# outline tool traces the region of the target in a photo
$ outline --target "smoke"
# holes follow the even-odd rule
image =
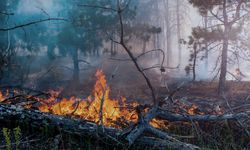
[[[159,68],[151,70],[159,82],[162,78],[162,76],[167,76],[172,79],[173,78],[186,79],[192,76],[186,76],[185,67],[189,64],[190,54],[190,50],[184,45],[181,46],[182,57],[181,58],[181,64],[178,65],[179,57],[177,33],[175,25],[176,23],[176,0],[169,0],[170,4],[169,8],[171,13],[169,22],[171,23],[171,55],[167,54],[166,35],[166,11],[162,3],[157,7],[153,7],[152,10],[147,10],[143,5],[144,1],[140,3],[137,9],[137,17],[134,22],[144,23],[153,26],[162,28],[162,31],[156,39],[156,35],[152,35],[150,40],[147,44],[147,50],[158,49],[164,49],[166,56],[170,55],[171,62],[169,68],[179,67],[175,69],[167,69],[163,75]],[[50,81],[55,80],[48,77],[52,76],[56,79],[69,80],[72,76],[73,62],[69,55],[65,57],[59,53],[58,45],[55,46],[55,50],[56,60],[50,60],[47,55],[48,47],[49,43],[40,46],[37,51],[32,53],[29,48],[17,47],[18,59],[29,60],[29,57],[32,57],[32,61],[26,61],[31,64],[30,69],[26,69],[33,83],[34,83],[41,74],[46,74],[47,78]],[[67,0],[19,0],[15,14],[15,16],[11,18],[12,22],[18,23],[23,22],[27,22],[27,20],[37,20],[43,18],[61,16],[62,13],[66,14],[67,5],[66,7]],[[202,19],[198,13],[197,9],[195,9],[186,2],[183,1],[181,10],[182,14],[181,27],[181,38],[188,41],[188,36],[191,35],[192,28],[203,24]],[[108,68],[111,70],[116,67],[116,63],[111,67],[110,62],[106,62],[110,56],[110,55],[93,56],[92,54],[87,54],[79,53],[79,59],[87,60],[92,65],[81,64],[79,68],[83,70],[80,74],[82,81],[90,79],[88,78],[95,72],[96,67]],[[206,61],[199,58],[197,64],[197,80],[206,80],[211,79],[216,75],[217,71],[213,67],[218,66],[217,59],[220,51],[210,53],[207,68],[206,65]],[[142,67],[145,68],[157,65],[161,65],[162,57],[161,53],[154,53],[146,55],[140,62]],[[139,39],[132,39],[130,43],[132,50],[136,55],[142,52],[143,44]],[[29,34],[30,29],[34,30],[35,26],[24,28],[24,31],[17,31],[19,32],[23,32],[25,38],[32,39],[37,36],[34,32],[30,35]],[[239,61],[242,71],[247,77],[249,73],[247,70],[249,66],[245,65],[243,61]],[[104,49],[110,49],[110,41],[105,41],[103,47],[99,48],[100,52]],[[128,58],[122,49],[118,46],[117,50],[121,58],[125,57]],[[233,73],[237,67],[237,64],[229,65],[229,71]],[[148,0],[146,5],[153,5],[157,2],[154,0]],[[46,73],[53,66],[57,68],[47,74]],[[61,26],[54,25],[55,30],[60,30]],[[49,23],[42,23],[46,27],[51,27]],[[15,36],[15,32],[11,32],[11,36]],[[126,68],[127,63],[123,63],[123,67]],[[43,26],[37,25],[37,30]],[[233,79],[230,75],[227,79]],[[52,41],[58,44],[56,40]],[[145,17],[145,13],[147,13],[147,17]],[[167,66],[166,62],[163,66]],[[132,65],[130,63],[127,67]]]
[[[60,14],[58,13],[62,10],[62,6],[65,2],[66,1],[62,0],[60,2],[53,0],[19,0],[19,3],[17,9],[17,13],[29,16],[36,15],[43,13],[44,13],[44,15],[54,16]]]

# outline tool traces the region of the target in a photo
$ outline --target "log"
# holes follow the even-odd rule
[[[42,128],[52,128],[56,131],[58,131],[61,133],[76,135],[84,137],[89,137],[97,139],[100,138],[104,138],[111,141],[118,145],[120,144],[116,141],[123,143],[127,140],[119,136],[122,134],[122,130],[114,128],[109,127],[105,127],[101,126],[102,130],[100,130],[100,126],[94,123],[84,120],[54,115],[47,113],[43,113],[37,110],[27,109],[13,105],[4,104],[0,104],[0,123],[3,127],[5,125],[9,127],[9,125],[16,126],[18,125],[23,126],[28,125],[35,129],[38,129],[38,131]],[[134,145],[139,146],[145,147],[146,146],[153,147],[153,149],[159,149],[188,150],[195,150],[199,148],[191,144],[184,143],[177,140],[176,141],[172,140],[156,138],[152,136],[142,135],[135,140]],[[125,143],[123,146],[129,144]]]
[[[164,120],[173,121],[171,122],[180,121],[188,122],[193,121],[197,121],[202,122],[200,121],[209,122],[213,122],[227,120],[235,120],[243,118],[248,118],[250,113],[250,111],[247,111],[239,113],[231,113],[220,115],[192,115],[182,114],[178,114],[163,110],[158,110],[156,114],[156,117]]]
[[[74,135],[84,135],[88,136],[95,137],[99,131],[98,129],[100,129],[98,125],[94,123],[85,120],[77,119],[66,117],[54,115],[48,113],[44,113],[37,110],[30,109],[26,109],[18,106],[5,104],[0,104],[0,124],[3,125],[26,125],[28,124],[34,128],[40,129],[49,127],[55,129],[53,130],[58,130]],[[118,129],[105,127],[105,134],[108,134],[114,137],[118,135],[115,134],[120,132],[120,130]]]

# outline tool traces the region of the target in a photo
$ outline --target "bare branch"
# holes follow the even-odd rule
[[[14,14],[15,13],[2,12],[0,12],[1,15],[13,16]]]
[[[67,21],[67,19],[61,18],[46,18],[48,19],[43,19],[35,21],[34,21],[27,23],[15,26],[8,28],[0,28],[0,33],[2,31],[3,32],[13,30],[20,28],[26,27],[29,26],[40,23],[50,21]]]
[[[113,8],[109,7],[100,6],[96,5],[92,5],[82,4],[78,4],[78,6],[83,7],[97,8],[101,9],[108,10],[112,11],[117,12],[117,10]]]

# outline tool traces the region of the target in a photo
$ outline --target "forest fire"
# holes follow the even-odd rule
[[[97,70],[95,75],[97,79],[93,91],[93,95],[89,96],[85,99],[83,99],[72,97],[68,99],[64,98],[58,102],[56,98],[60,92],[51,95],[55,95],[45,102],[50,102],[48,103],[43,103],[39,106],[39,110],[43,112],[50,112],[57,115],[66,115],[75,116],[97,123],[102,123],[106,126],[113,126],[118,127],[115,122],[119,120],[123,121],[127,120],[128,121],[137,121],[137,115],[135,111],[129,109],[129,107],[134,108],[139,104],[131,102],[129,106],[126,102],[126,98],[122,97],[121,96],[120,100],[110,98],[110,87],[108,87],[105,75],[101,70]]]
[[[58,90],[49,90],[49,96],[45,98],[29,95],[23,96],[28,99],[32,99],[38,102],[40,106],[34,106],[42,112],[55,114],[56,115],[69,116],[95,122],[95,123],[104,125],[105,126],[110,126],[114,127],[119,128],[123,127],[127,125],[131,122],[136,122],[138,119],[138,115],[136,111],[136,107],[140,105],[136,102],[132,102],[128,103],[126,97],[121,97],[118,99],[114,99],[110,98],[110,94],[111,90],[107,84],[106,77],[102,70],[97,70],[95,76],[96,80],[92,94],[86,98],[76,98],[78,97],[63,98],[59,97],[59,96],[63,90],[62,88]],[[9,89],[5,92],[0,92],[0,101],[4,102],[12,96],[19,95],[21,94],[16,90],[13,91],[13,94],[10,94]],[[167,128],[168,122],[156,119],[154,119],[149,123],[153,126],[157,128]],[[192,115],[198,114],[197,110],[199,106],[193,105],[189,107],[184,104],[182,104],[187,114]],[[30,109],[33,105],[29,103],[24,105],[24,107]],[[144,109],[144,114],[148,110]],[[177,112],[179,110],[174,110]]]
[[[0,5],[0,33],[0,144],[0,149],[130,149],[181,149],[190,150],[213,149],[250,149],[250,74],[249,69],[250,55],[250,29],[250,0],[132,0],[86,0],[82,1],[30,0],[15,1],[7,0],[1,0]]]
[[[27,99],[32,99],[39,103],[39,106],[33,106],[32,104],[28,103],[23,106],[28,109],[32,107],[38,108],[42,112],[65,116],[70,116],[75,118],[79,118],[97,123],[106,126],[110,126],[118,128],[121,128],[128,125],[129,123],[133,122],[135,123],[138,119],[138,115],[136,111],[136,107],[140,105],[136,102],[132,102],[128,103],[126,97],[121,97],[118,99],[114,99],[110,98],[110,94],[111,90],[107,84],[106,77],[102,70],[97,70],[95,76],[96,80],[92,94],[86,98],[76,98],[78,97],[63,98],[59,97],[59,96],[63,90],[62,88],[58,90],[50,90],[48,93],[50,94],[46,98],[37,96],[27,95],[23,96]],[[10,103],[5,101],[12,98],[10,97],[19,98],[15,95],[21,95],[21,91],[15,90],[11,93],[9,89],[7,89],[6,92],[0,92],[0,101],[6,103]],[[154,119],[149,123],[153,126],[157,128],[167,128],[168,122],[156,119]],[[183,106],[187,113],[193,116],[198,108],[198,107],[194,105],[191,107]],[[144,114],[148,110],[144,109]]]

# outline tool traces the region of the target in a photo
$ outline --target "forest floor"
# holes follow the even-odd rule
[[[188,101],[198,105],[202,105],[199,107],[204,108],[206,108],[206,105],[210,107],[212,109],[216,109],[216,107],[220,106],[223,110],[228,110],[228,106],[229,107],[227,103],[232,107],[239,107],[243,108],[241,106],[250,108],[249,107],[250,103],[250,82],[246,81],[239,82],[237,81],[228,81],[226,90],[224,96],[218,96],[218,92],[217,89],[218,83],[216,82],[196,82],[192,83],[185,87],[176,94],[176,97],[187,97]]]

